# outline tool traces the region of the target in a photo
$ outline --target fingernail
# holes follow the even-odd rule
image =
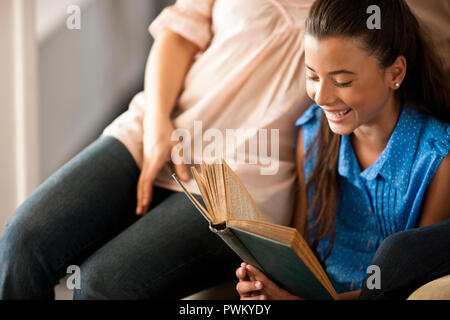
[[[262,287],[262,283],[260,281],[256,281],[258,282],[255,282],[255,287],[258,289]]]
[[[266,300],[265,296],[263,295],[262,295],[258,298],[261,300]]]
[[[243,276],[244,273],[243,272],[242,268],[239,268],[239,275],[242,276]]]

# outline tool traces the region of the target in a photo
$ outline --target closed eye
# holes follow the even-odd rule
[[[306,75],[306,77],[308,80],[317,81],[320,79],[318,77],[314,77]]]
[[[347,87],[349,87],[353,81],[353,80],[350,81],[342,83],[335,81],[334,80],[335,85],[342,88]]]
[[[352,84],[353,80],[350,81],[342,83],[340,82],[334,81],[334,84],[338,87],[339,87],[343,88],[348,87]],[[306,75],[306,77],[308,80],[315,81],[319,81],[319,77],[315,77]]]

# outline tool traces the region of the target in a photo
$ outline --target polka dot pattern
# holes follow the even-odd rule
[[[416,227],[424,194],[439,165],[450,149],[450,124],[441,122],[434,118],[419,112],[411,105],[406,104],[403,108],[396,126],[384,150],[374,164],[362,172],[350,141],[350,135],[342,136],[339,153],[338,166],[340,195],[338,208],[335,217],[336,237],[333,249],[326,262],[326,270],[337,292],[342,292],[360,289],[373,256],[381,243],[387,236],[400,231]],[[305,150],[310,146],[318,132],[322,111],[318,105],[314,104],[297,120],[296,126],[301,127],[303,143]],[[310,176],[316,160],[316,153],[312,157],[304,162],[306,180]],[[318,254],[323,258],[328,248],[330,238],[325,238],[319,243]],[[309,189],[310,202],[313,194]]]

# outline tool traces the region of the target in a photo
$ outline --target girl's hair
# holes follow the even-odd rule
[[[310,10],[309,16],[306,21],[306,33],[320,40],[330,37],[357,38],[362,44],[369,55],[377,59],[381,68],[386,68],[392,65],[398,56],[404,56],[407,62],[407,71],[401,87],[396,92],[397,98],[402,105],[406,102],[411,102],[419,111],[430,115],[444,122],[450,121],[449,103],[450,99],[450,88],[448,74],[444,73],[443,64],[435,52],[429,39],[419,25],[417,20],[403,0],[316,0]],[[328,126],[326,118],[322,117],[318,135],[306,153],[306,159],[310,158],[313,151],[317,150],[316,163],[306,185],[307,189],[312,188],[313,198],[310,207],[314,224],[310,225],[307,212],[300,212],[302,222],[299,230],[306,236],[315,252],[320,240],[331,234],[329,249],[324,258],[325,261],[332,249],[335,237],[334,222],[339,196],[337,167],[340,142],[340,135],[334,134]],[[369,5],[378,5],[381,15],[381,29],[368,29],[367,20],[371,15],[366,12]],[[311,229],[314,235],[312,239],[308,239]]]

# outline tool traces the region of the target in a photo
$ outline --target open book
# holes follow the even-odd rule
[[[201,193],[206,208],[189,192],[175,174],[172,175],[175,180],[202,215],[209,221],[210,229],[222,238],[235,252],[243,261],[258,268],[277,284],[291,293],[306,299],[338,299],[337,295],[326,273],[304,239],[296,229],[268,222],[238,177],[226,163],[223,159],[221,163],[201,164],[202,174],[201,176],[193,166],[191,171]]]

